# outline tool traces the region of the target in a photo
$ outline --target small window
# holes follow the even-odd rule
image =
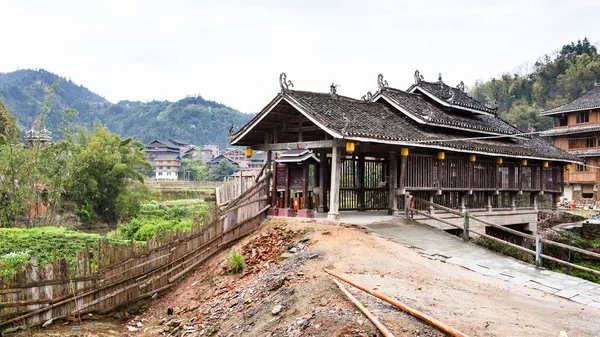
[[[588,148],[595,148],[596,146],[596,138],[594,137],[587,137],[585,140],[585,147]]]
[[[582,185],[582,190],[581,188],[583,198],[593,198],[594,186],[592,185]]]
[[[158,176],[162,176],[163,173],[162,172],[158,172]]]
[[[159,166],[159,169],[163,169],[163,166]]]
[[[171,166],[167,166],[167,169],[171,169]]]
[[[568,121],[567,117],[563,114],[563,115],[554,118],[554,126],[557,127],[567,126],[568,125]]]
[[[586,162],[584,158],[583,163],[584,163],[583,165],[579,164],[576,165],[576,171],[579,172],[583,172],[588,171],[588,167],[586,166]]]
[[[589,122],[590,112],[588,111],[579,111],[581,112],[577,112],[576,119],[576,123],[587,123]]]

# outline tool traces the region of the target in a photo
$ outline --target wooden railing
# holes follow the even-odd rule
[[[597,275],[600,275],[600,271],[582,266],[547,255],[543,253],[543,244],[550,245],[588,256],[596,259],[600,259],[600,254],[576,247],[543,238],[541,234],[533,235],[521,232],[486,220],[468,213],[468,212],[463,213],[447,207],[430,202],[420,198],[410,197],[405,201],[405,213],[407,217],[412,217],[412,214],[418,214],[442,223],[462,230],[462,236],[463,240],[468,242],[472,233],[510,247],[535,257],[536,267],[541,267],[544,259]],[[530,249],[501,239],[483,232],[470,228],[471,221],[476,221],[513,235],[535,242],[535,250]],[[426,211],[422,211],[423,207],[419,207],[417,204],[425,205],[463,218],[463,222],[462,226],[458,225],[440,217],[433,215]],[[410,207],[411,203],[410,198],[414,198],[413,207]]]
[[[113,246],[106,240],[99,241],[97,271],[92,271],[89,249],[77,253],[76,274],[71,274],[68,262],[64,258],[44,266],[39,266],[34,258],[26,264],[24,270],[0,284],[0,331],[12,325],[28,327],[40,324],[49,320],[95,312],[107,313],[123,305],[149,297],[171,288],[184,276],[230,243],[256,229],[269,206],[267,199],[267,182],[271,174],[267,171],[263,178],[243,191],[241,195],[227,201],[227,206],[211,208],[203,223],[194,223],[189,233],[181,230],[159,235],[143,244],[133,243],[129,246]]]

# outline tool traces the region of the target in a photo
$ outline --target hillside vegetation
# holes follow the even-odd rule
[[[186,140],[199,145],[207,143],[217,144],[222,147],[227,146],[227,133],[232,124],[238,129],[251,119],[252,115],[243,113],[222,104],[205,99],[200,96],[188,97],[175,102],[163,101],[144,102],[128,101],[112,103],[84,87],[41,68],[40,70],[20,70],[9,73],[0,73],[0,98],[9,110],[17,119],[22,133],[30,128],[42,110],[48,88],[58,81],[50,105],[45,125],[54,133],[55,139],[62,136],[61,120],[64,109],[73,109],[77,111],[74,122],[80,126],[91,127],[97,119],[111,131],[126,137],[132,137],[145,143],[155,139],[167,139],[171,137]]]
[[[533,65],[532,69],[527,69],[518,73],[505,73],[499,78],[494,78],[485,82],[479,82],[472,88],[471,93],[476,99],[490,103],[497,102],[500,116],[523,130],[533,127],[539,130],[545,130],[553,127],[551,118],[541,116],[539,112],[568,102],[580,96],[600,81],[600,62],[597,47],[590,43],[587,38],[582,41],[567,44],[553,54],[543,56]]]

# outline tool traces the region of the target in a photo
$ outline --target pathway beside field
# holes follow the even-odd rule
[[[364,225],[371,233],[409,247],[419,249],[422,255],[431,259],[445,261],[446,263],[458,265],[478,273],[496,278],[522,286],[529,287],[589,306],[600,308],[600,285],[586,280],[568,275],[547,270],[536,269],[533,265],[496,253],[472,243],[465,243],[459,238],[435,228],[422,224],[395,219],[390,221]]]

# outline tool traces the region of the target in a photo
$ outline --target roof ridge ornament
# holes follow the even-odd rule
[[[332,82],[330,86],[330,94],[333,98],[337,99],[338,98],[337,91],[337,87],[340,85],[335,84]]]
[[[283,92],[285,92],[289,90],[289,88],[294,86],[291,80],[287,80],[287,74],[284,72],[282,72],[279,77],[281,90]]]
[[[424,81],[424,77],[420,74],[419,70],[416,70],[414,74],[415,85],[416,83],[417,85],[421,82]]]
[[[449,88],[449,92],[450,96],[447,100],[448,102],[453,103],[454,103],[455,95],[454,90],[451,89],[453,88]]]
[[[368,90],[367,94],[362,96],[362,100],[366,103],[371,103],[373,99],[373,94],[369,91]]]
[[[461,82],[457,85],[457,89],[458,89],[464,93],[465,91],[465,86],[463,81],[459,81]]]
[[[384,90],[388,85],[388,83],[384,78],[383,74],[379,74],[377,79],[379,90]]]

